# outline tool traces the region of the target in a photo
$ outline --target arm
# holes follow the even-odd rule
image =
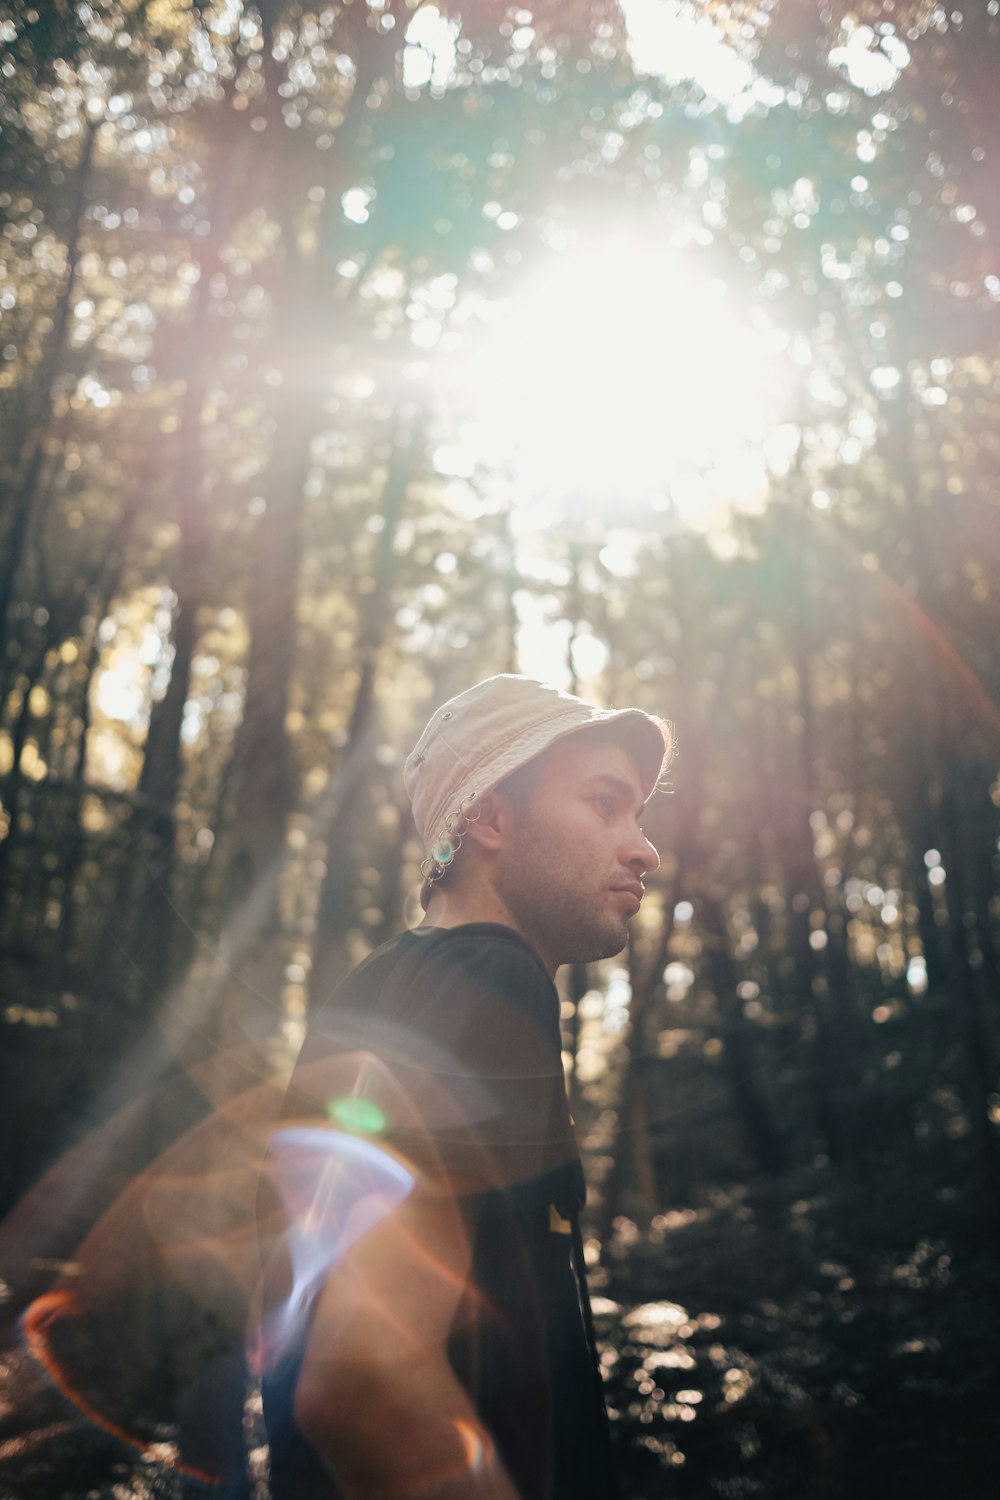
[[[357,1028],[345,998],[314,1028],[312,1050],[295,1070],[295,1106],[304,1120],[327,1117],[330,1100],[359,1097],[376,1106],[387,1127],[381,1137],[415,1178],[415,1190],[330,1265],[311,1312],[309,1334],[295,1392],[295,1424],[348,1500],[443,1499],[518,1500],[518,1492],[492,1448],[497,1434],[485,1430],[473,1395],[454,1374],[448,1355],[452,1330],[477,1342],[480,1319],[495,1328],[495,1308],[476,1307],[471,1286],[470,1213],[473,1202],[531,1181],[575,1150],[570,1131],[553,1130],[553,1098],[563,1099],[556,996],[537,959],[517,941],[454,941],[422,951],[412,971],[393,978],[407,1004]],[[519,1313],[504,1338],[509,1359],[517,1346],[530,1396],[526,1427],[516,1416],[518,1378],[501,1404],[524,1438],[526,1469],[548,1470],[550,1441],[547,1381],[541,1377],[542,1321],[522,1313],[532,1298],[514,1294]],[[318,1200],[335,1233],[352,1196],[347,1179]],[[512,1206],[500,1233],[513,1232],[509,1251],[516,1262],[521,1241]],[[286,1223],[300,1222],[308,1204],[286,1206]],[[502,1450],[514,1462],[505,1430]],[[513,1309],[499,1308],[504,1323]]]
[[[467,1287],[470,1259],[466,1228],[455,1202],[444,1193],[425,1186],[359,1240],[333,1270],[319,1297],[295,1396],[295,1422],[348,1500],[353,1500],[519,1500],[466,1393],[453,1374],[446,1352],[451,1324]]]

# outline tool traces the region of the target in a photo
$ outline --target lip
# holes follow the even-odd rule
[[[615,893],[624,895],[630,898],[634,903],[635,910],[638,911],[644,894],[644,889],[639,883],[630,883],[628,884],[611,888]]]

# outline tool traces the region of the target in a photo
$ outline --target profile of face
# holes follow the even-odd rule
[[[507,835],[493,865],[493,885],[522,933],[552,968],[566,962],[588,962],[619,953],[627,941],[629,919],[638,911],[643,892],[642,879],[658,867],[659,857],[639,825],[645,796],[636,764],[622,740],[596,728],[580,730],[553,744],[532,768],[528,797],[510,799]]]

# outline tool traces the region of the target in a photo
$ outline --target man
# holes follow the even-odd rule
[[[596,960],[620,952],[657,856],[637,821],[661,774],[669,746],[667,726],[638,710],[606,711],[525,677],[488,678],[435,712],[403,771],[424,847],[424,924],[380,948],[345,981],[315,1021],[294,1076],[284,1123],[271,1143],[272,1216],[285,1230],[269,1270],[263,1338],[265,1407],[275,1500],[468,1500],[608,1500],[615,1492],[605,1414],[593,1348],[578,1222],[584,1186],[563,1084],[555,973],[562,963]]]

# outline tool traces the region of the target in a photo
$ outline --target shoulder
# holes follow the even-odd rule
[[[312,1021],[304,1055],[363,1047],[384,1056],[424,1058],[436,1044],[481,1056],[485,1046],[559,1050],[559,1003],[554,984],[534,951],[515,931],[497,924],[477,923],[449,929],[425,927],[406,932],[374,952],[346,978]]]
[[[536,953],[514,930],[497,924],[478,923],[447,929],[417,929],[411,936],[415,941],[415,947],[429,967],[483,980],[510,983],[518,989],[554,996],[554,985]]]
[[[558,1040],[559,1002],[555,986],[535,952],[513,930],[486,923],[436,931],[428,945],[420,983],[415,986],[416,1003],[429,1006],[430,1010],[452,1009],[475,1025],[488,1017],[492,1030],[506,1022],[522,1025],[527,1022]]]
[[[339,1010],[360,1004],[366,1010],[398,1014],[448,994],[463,993],[468,999],[496,997],[559,1011],[555,988],[538,955],[514,930],[495,923],[477,923],[451,928],[424,927],[408,931],[375,952],[344,981],[330,1003]]]
[[[424,1001],[459,992],[469,997],[498,994],[532,1005],[559,1008],[554,985],[535,951],[514,930],[494,923],[475,923],[453,928],[422,927],[405,932],[374,951],[343,980],[312,1021],[321,1031],[330,1020],[340,1029],[346,1013],[396,1015],[421,1007]]]

